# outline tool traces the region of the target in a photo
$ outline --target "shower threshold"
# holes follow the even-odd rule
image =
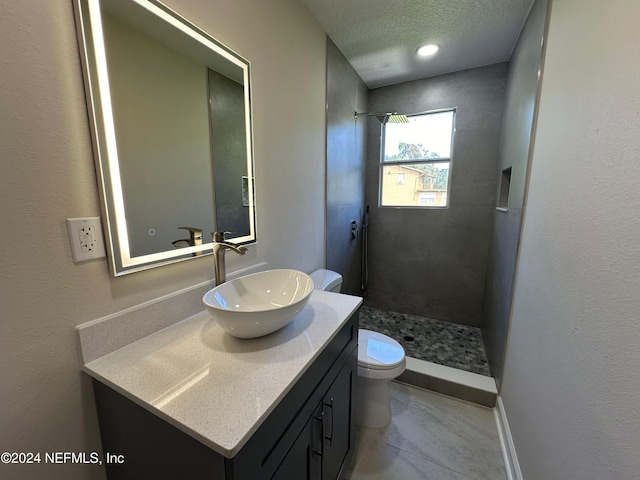
[[[397,379],[400,381],[490,407],[494,406],[497,393],[495,382],[490,373],[481,335],[480,329],[398,312],[393,312],[367,306],[362,306],[360,310],[360,327],[387,335],[400,343],[407,354],[407,370]]]

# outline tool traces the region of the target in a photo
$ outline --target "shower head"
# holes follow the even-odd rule
[[[408,119],[406,115],[400,115],[395,112],[373,113],[366,112],[362,113],[355,112],[355,118],[375,116],[382,124],[391,123],[409,123]]]
[[[386,122],[382,122],[385,123],[409,123],[409,121],[406,115],[404,115],[392,114],[387,117]]]

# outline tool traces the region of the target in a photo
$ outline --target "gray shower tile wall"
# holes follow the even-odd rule
[[[371,215],[370,228],[369,261],[370,275],[369,290],[366,296],[369,305],[384,309],[475,326],[479,326],[483,299],[486,262],[491,239],[490,232],[494,213],[492,208],[477,206],[461,206],[453,208],[436,210],[405,209],[401,210],[378,209]]]
[[[364,166],[366,146],[366,121],[355,119],[355,112],[367,111],[368,89],[354,70],[333,42],[327,37],[327,181],[326,190],[327,200],[326,223],[326,268],[339,272],[343,277],[342,292],[357,295],[361,294],[361,253],[360,228],[364,211]],[[354,219],[357,223],[358,238],[351,238],[350,225]]]
[[[404,349],[407,356],[483,375],[490,376],[489,368],[483,344],[480,328],[431,319],[397,312],[382,310],[362,305],[360,309],[360,327],[387,335],[400,343]]]
[[[450,206],[444,209],[378,208],[380,141],[380,123],[369,119],[368,146],[366,168],[365,203],[371,205],[369,255],[369,288],[366,299],[371,306],[473,326],[481,326],[486,270],[492,234],[498,176],[498,149],[508,67],[506,63],[370,90],[368,107],[372,111],[395,111],[408,114],[438,109],[456,108],[456,124],[451,177]]]
[[[499,387],[502,376],[502,368],[508,330],[520,232],[525,195],[531,140],[534,128],[537,105],[536,99],[538,91],[539,72],[542,64],[544,37],[549,4],[548,0],[537,0],[533,5],[511,59],[504,113],[504,117],[499,154],[500,162],[493,175],[499,178],[503,169],[511,168],[509,203],[507,211],[497,211],[492,234],[493,239],[489,255],[483,311],[483,336],[493,375]]]

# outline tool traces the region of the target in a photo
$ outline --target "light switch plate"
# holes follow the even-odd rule
[[[100,219],[100,217],[86,217],[82,218],[66,218],[73,259],[75,263],[106,257],[105,248]]]

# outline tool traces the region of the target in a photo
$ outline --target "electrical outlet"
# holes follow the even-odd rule
[[[106,257],[105,248],[100,221],[100,217],[87,217],[85,218],[67,218],[67,224],[73,259],[75,263],[93,259]]]

